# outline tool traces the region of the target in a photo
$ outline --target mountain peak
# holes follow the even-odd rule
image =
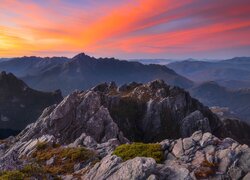
[[[81,53],[80,53],[73,57],[72,59],[89,59],[92,58],[83,52]]]
[[[8,88],[6,87],[15,89],[19,88],[17,89],[27,88],[27,86],[23,81],[19,79],[11,73],[7,73],[6,71],[2,71],[1,73],[0,71],[0,80],[1,88]]]

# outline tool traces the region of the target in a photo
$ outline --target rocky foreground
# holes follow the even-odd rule
[[[248,143],[248,129],[232,129],[232,121],[228,120],[227,125],[209,110],[182,89],[166,85],[163,81],[154,81],[147,84],[134,83],[118,87],[114,83],[108,84],[102,84],[87,91],[73,93],[65,98],[60,104],[48,107],[35,123],[31,124],[16,137],[8,138],[0,143],[0,177],[7,178],[13,174],[22,178],[29,177],[34,177],[38,179],[53,179],[57,178],[68,179],[194,179],[249,179],[250,165],[250,148],[246,145],[241,145],[237,141]],[[153,143],[159,149],[143,148],[136,150],[124,150],[125,156],[115,153],[121,144],[129,144],[133,142]],[[233,121],[234,125],[241,122]],[[149,143],[143,147],[150,147]],[[229,137],[234,137],[236,141]]]

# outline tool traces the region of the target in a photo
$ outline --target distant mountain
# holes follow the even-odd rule
[[[132,59],[129,61],[141,62],[139,63],[146,64],[157,64],[164,65],[175,62],[177,60],[167,59]]]
[[[35,75],[43,73],[44,71],[54,67],[60,64],[64,63],[70,59],[63,57],[44,58],[32,56],[30,57],[24,57],[8,59],[8,61],[5,61],[1,62],[0,60],[0,70],[3,71],[10,72],[14,74],[20,78],[23,77],[31,75]]]
[[[11,59],[12,58],[0,58],[0,62],[7,61]]]
[[[167,66],[185,77],[197,82],[210,81],[215,81],[222,85],[226,87],[235,89],[240,88],[246,88],[250,87],[250,57],[237,57],[235,58],[226,60],[216,61],[212,62],[212,61],[207,62],[205,61],[184,61],[171,63],[167,65]]]
[[[8,134],[14,134],[18,131],[23,129],[30,123],[34,122],[45,108],[56,103],[61,102],[62,98],[60,91],[53,92],[40,92],[32,89],[27,86],[23,81],[18,79],[11,73],[7,74],[6,72],[1,72],[0,75],[0,125],[1,133],[0,139],[6,136],[6,133],[4,136],[3,131],[4,131]]]
[[[226,88],[219,85],[218,83],[214,82],[206,82],[195,86],[189,90],[192,96],[196,98],[201,102],[206,105],[210,107],[215,106],[224,107],[228,107],[230,112],[230,114],[247,121],[250,122],[250,89],[230,90]]]
[[[61,58],[45,58],[45,59],[33,57],[17,59],[14,59],[0,64],[0,70],[9,70],[26,82],[31,87],[36,89],[50,91],[57,89],[61,89],[64,95],[68,94],[76,89],[87,89],[100,83],[108,81],[115,81],[118,85],[135,81],[140,82],[147,82],[156,79],[162,79],[171,85],[175,85],[186,88],[190,87],[194,84],[186,78],[179,75],[165,66],[157,65],[144,65],[138,62],[121,61],[113,58],[101,58],[97,59],[81,53],[71,59]]]

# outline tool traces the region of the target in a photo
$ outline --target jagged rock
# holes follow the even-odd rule
[[[90,136],[87,136],[84,132],[80,137],[76,139],[73,143],[69,144],[69,147],[73,147],[84,146],[91,147],[95,147],[97,146],[97,142]]]
[[[182,123],[180,129],[181,129],[181,133],[182,137],[187,137],[191,135],[192,135],[192,133],[198,130],[202,130],[204,132],[211,132],[211,129],[208,118],[205,118],[202,113],[198,110],[185,117],[182,121]]]
[[[174,146],[173,150],[172,151],[173,154],[177,157],[178,157],[182,156],[184,152],[183,149],[183,144],[182,139],[178,139],[175,145]]]
[[[201,132],[209,132],[220,135],[222,130],[220,120],[207,108],[194,99],[192,99],[188,93],[181,89],[176,87],[171,87],[159,80],[144,84],[131,83],[126,91],[119,91],[114,83],[109,84],[105,83],[97,86],[88,91],[82,92],[77,91],[64,98],[64,99],[59,105],[50,107],[44,110],[43,114],[39,117],[38,121],[27,127],[19,136],[19,141],[26,141],[34,138],[38,138],[45,134],[54,136],[57,142],[63,144],[67,144],[72,143],[84,133],[93,139],[87,139],[90,141],[88,145],[86,138],[85,146],[89,146],[94,140],[98,143],[107,142],[109,139],[116,138],[122,143],[130,141],[138,141],[151,142],[160,141],[166,138],[172,138],[187,137],[197,130],[201,130]],[[199,134],[193,136],[195,142],[199,139]]]
[[[201,146],[206,147],[204,146],[210,145],[211,142],[212,144],[212,134],[210,133],[204,133],[200,142]]]
[[[231,179],[236,180],[242,179],[242,178],[244,174],[244,173],[241,168],[233,166],[234,167],[230,167],[228,171],[228,174]]]
[[[147,158],[137,157],[131,160],[125,161],[127,162],[123,162],[118,158],[114,156],[106,156],[101,162],[97,164],[84,176],[83,175],[83,179],[104,180],[115,179],[117,180],[134,179],[142,180],[148,178],[156,167],[156,163],[154,159],[150,158]]]
[[[209,133],[200,134],[200,132],[195,132],[191,137],[182,139],[175,140],[175,141],[167,139],[160,142],[163,151],[167,153],[164,162],[161,164],[157,164],[154,159],[150,158],[138,157],[123,162],[122,159],[112,154],[113,149],[121,142],[117,139],[110,139],[108,142],[99,144],[92,146],[98,153],[102,159],[101,161],[92,166],[91,162],[95,161],[93,160],[87,161],[83,163],[78,163],[74,165],[74,174],[66,176],[62,176],[62,179],[74,179],[75,175],[79,177],[81,175],[83,179],[122,179],[168,179],[172,180],[179,179],[198,179],[202,178],[213,179],[240,179],[247,175],[250,171],[249,156],[250,158],[250,148],[245,145],[239,145],[235,147],[236,142],[233,140],[228,138],[220,140]],[[6,164],[0,164],[0,169],[3,165],[13,170],[13,163],[16,163],[14,167],[22,166],[23,162],[18,159],[18,151],[8,151],[13,155],[4,157],[10,159],[0,159],[0,162],[4,162]],[[77,140],[84,140],[87,136],[83,133]],[[198,135],[200,140],[201,141],[193,141]],[[46,163],[53,164],[52,160],[50,158]],[[49,136],[46,136],[41,139],[47,141]],[[184,148],[184,143],[188,144],[188,148]],[[205,142],[210,142],[208,145],[204,146]]]
[[[202,136],[202,131],[197,131],[193,133],[191,137],[195,142],[197,142],[201,140]]]
[[[165,179],[176,180],[176,179],[180,180],[184,179],[187,180],[191,180],[193,179],[191,174],[189,170],[188,171],[188,166],[184,165],[181,165],[178,161],[174,160],[172,161],[167,161],[167,162],[163,167],[162,165],[162,169],[159,170],[159,174],[160,174],[158,178],[161,179],[162,179],[163,176]]]
[[[40,117],[38,121],[24,130],[26,133],[21,135],[20,140],[26,140],[32,138],[41,136],[43,134],[51,134],[56,138],[59,143],[73,143],[75,139],[79,137],[84,133],[92,138],[97,142],[105,142],[112,138],[118,137],[123,142],[127,141],[119,130],[117,125],[110,116],[109,111],[105,107],[101,105],[101,98],[99,93],[93,91],[89,91],[85,93],[76,92],[66,97],[48,116],[44,116]]]
[[[195,145],[195,143],[191,137],[187,138],[184,138],[183,141],[183,146],[184,150],[188,150],[189,149]]]

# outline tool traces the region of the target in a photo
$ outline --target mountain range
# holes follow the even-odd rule
[[[0,131],[1,131],[0,135],[0,139],[7,137],[11,135],[15,134],[21,130],[22,130],[29,124],[35,121],[39,116],[45,108],[51,105],[59,103],[62,99],[61,93],[60,91],[50,92],[42,92],[34,90],[30,88],[21,80],[17,78],[11,73],[7,74],[6,72],[1,72],[0,75]]]
[[[101,58],[97,59],[89,56],[83,53],[81,53],[72,58],[59,57],[49,58],[30,57],[14,58],[0,63],[0,71],[4,71],[11,72],[19,78],[25,81],[30,87],[44,91],[53,91],[56,89],[60,89],[64,95],[66,95],[72,92],[76,89],[80,90],[89,88],[103,82],[115,81],[119,85],[135,81],[140,82],[147,82],[156,79],[162,79],[171,85],[175,85],[186,88],[193,86],[193,82],[184,77],[179,75],[172,70],[164,66],[158,65],[146,65],[136,62],[123,61],[112,58]]]
[[[231,89],[246,88],[250,88],[250,57],[237,57],[230,59],[226,60],[214,61],[198,61],[194,60],[190,61],[180,61],[171,63],[166,66],[175,71],[181,75],[190,79],[196,82],[213,81],[217,82],[221,85]]]
[[[206,82],[199,84],[195,86],[190,89],[189,90],[192,96],[196,98],[205,105],[211,107],[216,106],[223,107],[227,107],[230,115],[229,116],[235,117],[249,122],[250,120],[250,89],[245,89],[233,90],[220,86],[217,82],[211,81],[210,82]]]

